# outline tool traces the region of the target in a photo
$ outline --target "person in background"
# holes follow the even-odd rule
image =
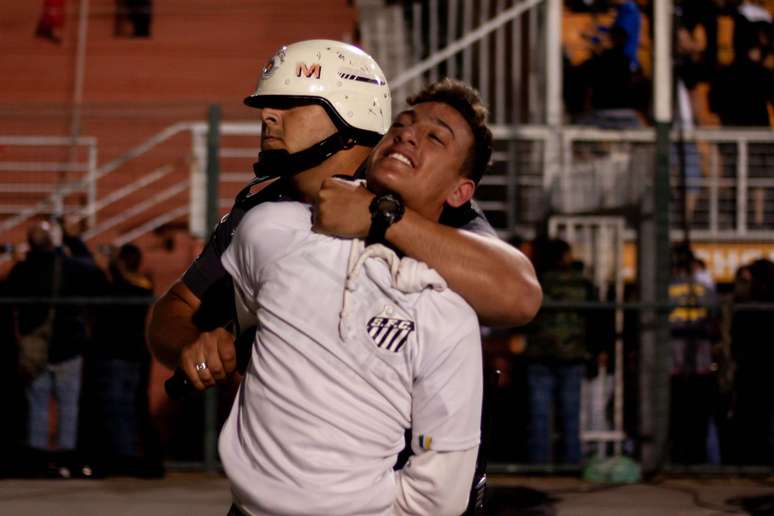
[[[767,54],[771,53],[771,49],[759,45],[750,47],[736,55],[732,64],[720,70],[711,86],[710,95],[710,107],[718,116],[724,127],[749,127],[770,128],[769,108],[774,106],[774,73],[764,65]],[[752,178],[768,178],[774,166],[774,147],[771,143],[759,142],[748,143],[748,176]],[[751,188],[752,214],[748,223],[754,227],[762,228],[772,221],[765,219],[766,192],[762,187]],[[730,178],[735,178],[738,159],[738,150],[735,143],[718,144],[723,163],[723,175]]]
[[[65,18],[65,0],[43,0],[42,10],[39,18],[35,33],[36,37],[49,40],[57,44],[61,44]]]
[[[744,0],[739,6],[733,17],[734,26],[733,35],[734,56],[744,56],[753,48],[769,49],[774,42],[774,21],[771,14],[761,0]]]
[[[587,323],[585,315],[576,309],[568,310],[550,310],[542,309],[528,329],[526,352],[530,415],[528,434],[528,458],[531,463],[544,464],[553,461],[551,415],[556,401],[558,414],[557,420],[561,422],[562,431],[560,461],[567,464],[578,464],[581,460],[580,426],[581,386],[585,370],[585,362],[588,357],[587,344]],[[593,286],[573,264],[571,249],[566,241],[555,239],[541,243],[537,253],[537,268],[546,301],[584,302],[593,299]]]
[[[638,5],[634,0],[613,0],[612,4],[616,5],[616,15],[612,26],[609,30],[618,29],[624,33],[623,51],[628,60],[632,72],[637,71],[640,67],[639,60],[637,54],[640,42],[641,22],[641,17]]]
[[[741,464],[774,465],[774,377],[771,373],[771,365],[774,361],[774,348],[767,337],[770,333],[772,314],[771,310],[739,309],[734,312],[731,329],[732,353],[737,365],[736,382],[736,400],[734,418],[736,433],[737,459]],[[760,259],[738,270],[734,303],[774,303],[774,263],[766,259]]]
[[[102,473],[158,477],[163,474],[158,440],[152,428],[148,406],[148,387],[150,367],[150,354],[145,343],[145,327],[149,307],[153,300],[153,287],[148,277],[141,273],[142,251],[134,244],[123,244],[109,263],[110,282],[105,293],[111,299],[127,298],[126,304],[106,303],[98,314],[96,344],[93,348],[93,371],[97,410],[99,417],[101,451],[98,455]]]
[[[88,339],[85,308],[71,303],[59,304],[32,303],[16,305],[14,312],[14,324],[16,339],[19,344],[23,370],[28,407],[27,430],[27,443],[32,453],[33,470],[42,474],[48,468],[64,478],[78,473],[80,459],[76,455],[81,379],[83,363],[82,353]],[[56,232],[48,221],[40,221],[30,227],[27,234],[29,249],[26,258],[12,268],[7,281],[9,295],[16,297],[85,297],[99,295],[104,279],[102,272],[93,264],[68,256],[55,242]],[[52,396],[57,400],[57,425],[55,453],[52,457],[49,448],[49,407]],[[31,356],[24,352],[29,337],[36,334],[43,343],[42,355]]]
[[[672,248],[672,278],[669,288],[669,301],[675,306],[669,316],[672,356],[671,379],[671,413],[670,417],[671,461],[680,464],[702,464],[708,462],[707,443],[711,417],[717,403],[718,393],[716,381],[714,376],[713,351],[712,347],[717,335],[716,296],[714,289],[697,278],[694,271],[696,261],[688,244],[679,244]]]
[[[577,124],[590,125],[606,129],[620,129],[642,127],[642,122],[638,113],[641,103],[641,96],[638,90],[637,76],[631,66],[630,58],[626,52],[626,33],[623,28],[615,25],[610,30],[610,45],[594,55],[579,67],[578,78],[584,92],[583,101],[586,112],[578,117]]]

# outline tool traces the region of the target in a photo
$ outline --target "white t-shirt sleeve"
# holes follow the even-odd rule
[[[244,294],[243,300],[248,307],[255,300],[260,289],[261,272],[264,267],[288,253],[294,246],[308,235],[311,225],[309,208],[305,205],[293,202],[273,202],[259,205],[248,211],[239,224],[230,244],[221,257],[221,261],[226,271],[230,274],[239,290]]]
[[[416,455],[429,450],[444,452],[465,450],[477,446],[480,440],[483,380],[482,351],[479,326],[474,311],[458,297],[448,291],[441,295],[441,302],[423,303],[419,317],[422,354],[415,376],[412,401],[412,449]]]

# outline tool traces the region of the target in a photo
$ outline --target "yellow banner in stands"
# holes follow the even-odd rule
[[[749,264],[759,258],[765,258],[774,261],[774,243],[736,242],[719,242],[715,243],[699,242],[693,242],[692,247],[696,256],[705,262],[708,270],[716,282],[732,282],[738,267]],[[634,281],[636,274],[637,261],[636,244],[627,242],[624,247],[624,276],[627,281]]]

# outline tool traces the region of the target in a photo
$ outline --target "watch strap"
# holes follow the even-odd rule
[[[387,229],[388,229],[391,223],[383,214],[377,214],[372,217],[366,244],[369,245],[384,242]]]

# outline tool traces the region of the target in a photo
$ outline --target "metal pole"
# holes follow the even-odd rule
[[[70,134],[74,141],[80,135],[81,127],[81,111],[83,99],[83,93],[85,74],[85,70],[86,48],[88,29],[89,0],[80,0],[78,35],[75,68],[72,114]]]
[[[562,21],[561,17],[562,11],[562,0],[546,0],[545,4],[546,12],[545,38],[546,52],[546,122],[549,127],[556,128],[561,125],[562,119],[562,62],[561,49]]]
[[[88,226],[93,227],[96,223],[96,213],[97,191],[96,185],[97,175],[97,149],[96,142],[88,146],[88,189],[88,206],[87,210],[88,218]]]
[[[641,228],[639,238],[639,282],[643,302],[658,302],[665,303],[668,299],[668,287],[671,267],[670,260],[669,213],[670,189],[669,178],[670,140],[669,135],[672,116],[672,62],[671,44],[672,0],[654,0],[654,103],[656,138],[656,151],[653,187],[651,193],[644,198]],[[640,379],[642,458],[644,470],[650,472],[662,468],[666,458],[668,435],[669,411],[669,334],[667,313],[662,312],[644,311],[641,320],[641,375]]]
[[[77,140],[81,133],[81,117],[85,76],[86,54],[86,49],[88,29],[89,0],[81,0],[79,10],[78,36],[75,62],[74,79],[70,133],[71,140],[68,159],[68,165],[77,160]],[[59,179],[58,190],[64,190],[64,183],[68,180],[66,172],[61,174]],[[62,215],[63,207],[54,209],[58,215]],[[93,217],[88,221],[93,224]]]
[[[545,120],[550,132],[549,137],[545,140],[544,159],[544,179],[551,181],[551,187],[555,186],[554,181],[559,178],[559,189],[565,190],[566,169],[562,168],[562,137],[561,133],[562,117],[562,70],[561,47],[562,22],[561,18],[562,0],[546,0],[544,4],[545,10],[544,18],[545,78]],[[569,205],[562,195],[560,210],[565,211]]]
[[[207,227],[208,233],[212,232],[219,219],[218,195],[219,175],[219,157],[221,110],[220,105],[210,105],[208,115],[207,156]],[[204,444],[204,459],[205,469],[210,472],[215,472],[217,465],[217,390],[208,388],[204,396],[204,415],[205,419]]]
[[[736,230],[738,234],[744,234],[747,230],[747,212],[748,168],[748,146],[746,140],[738,140],[737,145],[738,159],[737,159],[736,214]]]
[[[207,222],[208,232],[211,232],[219,220],[218,196],[219,176],[219,158],[220,136],[221,108],[219,105],[210,105],[208,113],[207,156],[206,175],[207,173]]]

